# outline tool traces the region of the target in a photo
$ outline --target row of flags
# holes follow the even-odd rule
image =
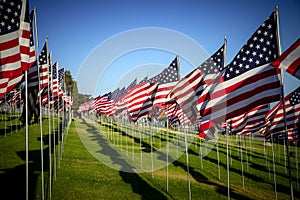
[[[55,62],[52,66],[52,53],[48,53],[48,45],[47,39],[37,59],[36,48],[34,44],[35,28],[35,9],[29,14],[29,4],[27,0],[16,0],[10,1],[4,0],[0,2],[0,89],[0,98],[5,99],[10,92],[17,89],[24,95],[22,99],[28,98],[28,120],[30,121],[33,116],[39,117],[39,99],[41,99],[43,107],[47,105],[57,109],[69,109],[71,105],[71,98],[66,94],[66,90],[63,84],[64,68],[58,70],[58,62]],[[25,114],[26,108],[24,105],[21,120],[25,124]],[[25,95],[25,87],[27,87],[28,91]],[[25,82],[26,77],[27,75],[27,85]],[[6,102],[2,100],[1,102]]]
[[[226,39],[221,47],[211,56],[196,68],[180,80],[179,73],[180,60],[178,56],[159,74],[151,78],[146,77],[138,84],[136,78],[125,90],[125,87],[103,95],[81,105],[78,112],[96,112],[100,115],[105,114],[111,116],[127,116],[134,122],[141,118],[155,119],[165,113],[171,123],[190,124],[199,126],[199,135],[204,138],[209,139],[213,138],[216,131],[221,130],[226,127],[230,129],[232,133],[241,134],[249,134],[259,131],[268,137],[272,134],[281,135],[284,131],[283,121],[286,120],[289,133],[289,139],[293,140],[298,139],[300,103],[299,88],[290,94],[283,98],[283,86],[281,74],[281,68],[300,80],[300,38],[281,55],[278,25],[278,11],[276,10],[258,28],[229,64],[225,66],[226,48]],[[270,103],[280,101],[277,105],[270,110]],[[282,107],[286,107],[286,117],[283,118]]]

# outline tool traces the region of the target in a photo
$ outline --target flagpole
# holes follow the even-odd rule
[[[228,142],[229,137],[229,133],[228,128],[226,123],[226,154],[227,170],[227,184],[228,192],[227,190],[228,195],[228,199],[230,199],[230,182],[229,165],[229,158],[228,147],[229,149],[228,145],[229,141]],[[226,48],[227,40],[225,35],[224,37],[224,54],[223,58],[224,56],[223,68],[225,68],[226,64]]]
[[[27,99],[28,93],[28,88],[27,71],[25,71],[25,103],[25,122],[26,138],[25,142],[26,150],[26,199],[28,200],[28,192],[29,194],[28,185],[29,181],[28,180],[29,176],[28,172],[29,164],[29,153],[28,155],[29,147],[28,130],[28,97]]]
[[[40,144],[41,152],[41,165],[42,187],[42,200],[44,200],[44,169],[43,152],[43,133],[42,118],[43,114],[42,116],[41,98],[41,95],[39,98],[39,105],[40,123],[40,134],[41,140]],[[35,48],[37,52],[38,50],[38,34],[36,18],[36,7],[34,7],[34,23],[35,31],[33,31],[35,38]],[[40,82],[40,75],[39,64],[39,60],[36,52],[36,64],[38,68],[38,91],[42,90],[41,89]]]
[[[290,155],[290,151],[289,144],[287,127],[286,118],[286,112],[285,101],[284,96],[285,98],[284,91],[284,84],[283,69],[281,69],[280,77],[281,79],[281,99],[283,107],[284,120],[285,136],[285,140],[287,152],[288,164],[289,177],[291,194],[291,198],[292,200],[294,199],[293,190],[292,180],[291,171]],[[276,12],[277,30],[277,38],[278,52],[278,56],[282,55],[281,54],[281,47],[280,38],[279,23],[278,10],[278,6],[276,6]]]
[[[47,107],[48,113],[48,126],[49,144],[49,194],[51,200],[52,198],[52,169],[51,148],[52,144],[51,133],[51,122],[50,105],[50,79],[51,71],[49,71],[49,66],[51,66],[52,62],[51,60],[51,63],[49,62],[52,58],[52,52],[50,52],[50,60],[47,59],[48,67],[48,83],[47,87],[48,91],[47,90],[48,94],[47,93],[48,97],[47,99],[48,103],[48,109]],[[48,53],[48,37],[46,37],[46,47]]]
[[[53,170],[54,180],[56,180],[56,164],[57,166],[56,161],[57,158],[56,153],[56,138],[55,127],[54,129],[55,125],[55,121],[54,119],[55,115],[54,100],[53,102],[53,106],[51,110],[52,110],[52,118],[53,134]],[[53,74],[51,73],[51,88],[52,92],[51,97],[52,98],[54,97],[53,90],[54,86],[53,88]],[[56,69],[56,74],[57,72],[57,62],[54,64]],[[52,70],[51,72],[54,70],[51,68]],[[50,95],[49,98],[47,99],[50,99]],[[49,66],[51,67],[52,67],[53,66]]]
[[[166,127],[167,125],[166,130],[167,130],[166,137],[166,144],[167,142],[166,147],[166,165],[167,163],[166,170],[166,190],[168,193],[168,187],[169,189],[168,184],[169,186],[168,181],[168,166],[169,162],[168,164],[169,160],[168,162],[169,150],[169,124],[167,119],[166,122]]]

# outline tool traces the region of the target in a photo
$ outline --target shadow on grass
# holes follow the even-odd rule
[[[16,153],[18,157],[24,161],[24,164],[19,165],[11,168],[0,168],[0,185],[1,197],[4,197],[8,199],[25,199],[26,195],[26,151],[18,151]],[[41,150],[40,149],[36,150],[28,150],[28,161],[29,159],[28,168],[28,195],[29,199],[41,199],[41,191],[37,191],[42,188],[41,175],[41,162]],[[47,188],[49,188],[49,147],[43,149],[43,167],[44,175],[45,197],[49,196]],[[52,142],[51,154],[53,154],[54,140],[54,136],[56,136],[56,141],[55,145],[57,145],[58,138],[57,135],[57,130],[56,133],[50,135]],[[49,139],[48,135],[43,135],[43,141],[44,147],[49,146]],[[41,141],[41,136],[37,137],[37,141]],[[53,157],[52,159],[52,169],[53,167]],[[12,125],[16,127],[20,125]]]
[[[109,156],[113,163],[119,165],[121,168],[119,172],[120,177],[122,178],[125,183],[130,184],[133,192],[140,195],[142,200],[143,199],[167,199],[166,195],[159,191],[155,188],[150,185],[136,173],[134,173],[134,168],[122,158],[118,152],[112,148],[105,138],[97,132],[95,127],[85,122],[81,122],[84,124],[88,127],[87,132],[91,134],[92,135],[90,137],[94,140],[98,141],[98,143],[102,148],[102,150],[98,152],[100,153]]]
[[[22,125],[10,125],[12,126],[8,126],[5,128],[0,129],[0,136],[6,135],[11,133],[17,130],[19,130],[24,126]]]
[[[227,194],[228,190],[227,186],[224,186],[215,182],[209,181],[208,178],[196,170],[192,167],[189,166],[189,171],[191,176],[196,180],[201,183],[203,183],[209,185],[215,186],[217,187],[216,192],[223,195],[227,197],[228,193]],[[236,199],[252,199],[248,197],[241,194],[237,193],[230,189],[230,197]],[[178,161],[174,161],[172,164],[177,167],[180,167],[186,171],[187,171],[187,166],[184,164]]]
[[[26,195],[26,162],[25,164],[26,156],[26,151],[19,151],[15,153],[24,161],[24,164],[13,167],[15,168],[0,169],[0,180],[1,196],[10,199],[25,199]],[[42,179],[38,178],[41,176],[41,150],[32,150],[28,152],[29,161],[28,168],[28,195],[29,199],[37,199],[37,197],[41,198],[41,191],[37,191],[37,185],[42,183],[37,181]],[[45,172],[49,171],[49,148],[43,150],[44,160],[44,176],[45,176]],[[48,179],[45,178],[45,185],[47,185],[46,180]],[[38,188],[41,189],[41,186]]]

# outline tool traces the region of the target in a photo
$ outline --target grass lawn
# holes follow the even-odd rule
[[[188,166],[185,152],[184,133],[162,128],[152,128],[120,123],[84,121],[76,118],[71,124],[68,133],[64,135],[65,143],[62,159],[56,159],[56,177],[54,177],[54,158],[58,158],[58,137],[57,132],[51,134],[52,148],[54,145],[53,140],[56,136],[56,151],[51,151],[51,170],[53,182],[52,187],[52,199],[189,199],[189,177],[191,195],[192,199],[227,199],[226,141],[224,137],[220,136],[218,142],[218,151],[216,147],[212,148],[202,160],[199,155],[203,154],[210,142],[201,141],[192,135],[188,135]],[[243,147],[238,146],[236,137],[231,137],[229,143],[231,155],[229,160],[230,168],[230,198],[235,199],[275,199],[272,146],[264,147],[262,140],[242,138]],[[7,136],[3,135],[5,129],[1,129],[0,144],[0,187],[3,196],[12,199],[25,199],[25,136],[24,127],[19,129],[11,131],[6,130]],[[29,181],[30,199],[41,199],[41,157],[39,125],[30,125],[29,130]],[[290,199],[289,182],[283,145],[274,144],[274,158],[275,162],[277,199]],[[46,194],[49,200],[49,149],[48,120],[43,120],[44,160],[44,170]],[[291,161],[294,191],[294,199],[299,199],[300,195],[297,189],[296,151],[295,147],[291,146]],[[53,123],[57,128],[57,118]],[[18,120],[9,122],[14,125]],[[169,165],[165,166],[167,157]],[[218,166],[218,152],[220,162]],[[3,119],[0,124],[3,128]]]

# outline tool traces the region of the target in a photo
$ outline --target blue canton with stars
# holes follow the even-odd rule
[[[298,87],[292,94],[289,100],[290,100],[290,104],[294,106],[295,106],[295,105],[300,103],[300,87]]]
[[[19,29],[20,23],[20,15],[22,6],[22,2],[20,0],[18,1],[12,1],[2,0],[4,1],[0,2],[0,35],[4,35],[5,34],[10,33]]]
[[[225,81],[240,75],[254,68],[270,63],[278,57],[278,52],[277,37],[276,35],[277,31],[276,14],[274,11],[269,18],[261,25],[247,42],[238,53],[231,63],[226,67],[226,71],[224,79]]]
[[[203,63],[198,67],[200,70],[206,74],[215,74],[224,69],[224,45],[222,45],[222,47],[215,53]]]
[[[169,67],[167,68],[161,73],[159,78],[160,78],[159,82],[160,84],[164,84],[177,81],[179,80],[179,76],[178,65],[177,56],[171,63]]]

